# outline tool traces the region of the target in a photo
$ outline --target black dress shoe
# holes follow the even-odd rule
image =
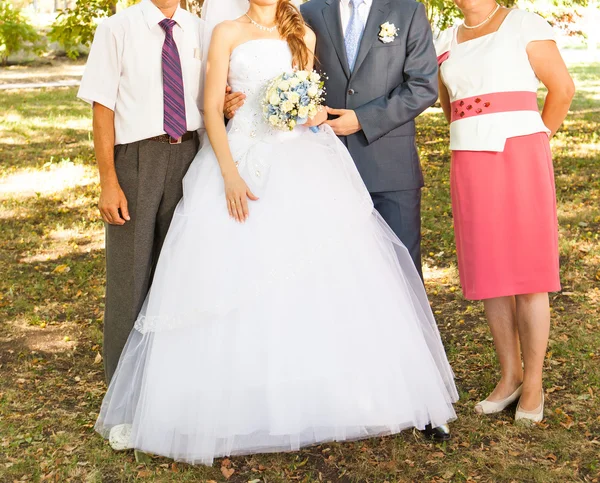
[[[425,428],[425,430],[421,431],[422,434],[425,438],[433,440],[435,442],[442,442],[447,441],[451,439],[451,435],[449,427],[446,425],[434,428],[429,424]]]

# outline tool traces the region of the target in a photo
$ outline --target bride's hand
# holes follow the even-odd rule
[[[305,122],[305,126],[310,128],[311,127],[319,126],[324,123],[328,119],[328,115],[326,110],[323,106],[319,106],[317,114],[312,119],[308,119],[306,123]]]
[[[237,172],[229,176],[224,177],[225,191],[228,209],[230,216],[239,222],[245,222],[249,215],[248,199],[255,201],[259,199],[251,191],[241,176]]]

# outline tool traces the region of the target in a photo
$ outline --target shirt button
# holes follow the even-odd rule
[[[349,89],[348,92],[349,95],[353,95],[355,94],[355,90],[353,89]]]

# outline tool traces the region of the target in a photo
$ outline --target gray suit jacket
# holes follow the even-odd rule
[[[316,55],[319,69],[326,73],[327,106],[355,110],[363,129],[355,134],[341,139],[347,146],[370,192],[378,192],[417,189],[423,186],[423,178],[415,142],[415,118],[434,103],[438,96],[437,72],[438,68],[431,30],[423,5],[413,0],[373,0],[354,70],[350,72],[347,59],[341,22],[339,0],[311,0],[300,7],[307,24],[314,30],[317,36]],[[380,26],[386,22],[394,23],[398,30],[398,35],[393,42],[385,44],[379,38]]]

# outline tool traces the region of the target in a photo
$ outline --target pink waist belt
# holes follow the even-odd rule
[[[488,114],[518,111],[534,111],[539,112],[537,101],[537,94],[529,91],[518,91],[514,92],[504,92],[494,93],[462,99],[452,102],[451,107],[451,120],[452,122],[471,117]]]

